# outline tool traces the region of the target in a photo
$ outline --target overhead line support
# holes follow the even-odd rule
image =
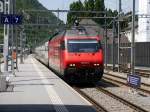
[[[131,49],[131,72],[133,76],[135,73],[135,0],[133,0],[133,4],[132,17],[132,36]]]
[[[120,26],[120,14],[122,11],[121,7],[122,3],[120,2],[123,0],[119,0],[119,5],[118,18],[118,72],[120,72],[120,29],[121,31]]]

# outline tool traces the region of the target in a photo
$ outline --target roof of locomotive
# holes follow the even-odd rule
[[[85,26],[87,27],[79,26],[74,26],[74,27],[67,29],[64,30],[56,33],[52,36],[50,36],[52,37],[48,39],[51,40],[58,38],[62,38],[63,39],[62,37],[69,38],[67,37],[72,38],[78,38],[76,37],[81,38],[83,37],[84,39],[85,37],[88,38],[86,37],[92,38],[96,38],[94,37],[99,38],[99,32],[95,31],[93,28],[89,27]]]
[[[74,27],[73,27],[69,29],[66,30],[65,36],[84,36],[89,37],[94,36],[98,36],[98,32],[94,30],[90,27],[76,26]]]

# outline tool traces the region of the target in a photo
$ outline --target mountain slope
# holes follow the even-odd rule
[[[31,47],[33,46],[33,42],[36,46],[37,44],[38,43],[44,41],[46,38],[47,40],[50,34],[51,36],[51,33],[56,31],[57,27],[57,22],[60,22],[58,23],[64,25],[64,23],[53,14],[55,13],[49,12],[32,12],[28,11],[30,12],[22,11],[25,12],[24,21],[25,24],[29,24],[26,26],[25,25],[25,30],[27,37],[27,44]],[[39,0],[15,0],[17,1],[16,3],[17,9],[18,11],[23,10],[45,10],[45,11],[47,10],[42,4],[37,1]],[[36,25],[32,26],[31,24],[45,24],[48,26],[42,25]]]
[[[27,38],[27,42],[25,43],[29,45],[28,46],[32,47],[38,43],[41,42],[49,37],[49,34],[50,36],[52,32],[56,31],[57,26],[56,26],[58,21],[60,23],[58,24],[64,25],[64,24],[59,18],[58,20],[54,13],[50,12],[37,12],[25,11],[28,10],[47,10],[42,4],[37,1],[39,0],[16,0],[16,12],[23,15],[23,24],[27,24],[23,27],[25,27],[25,31]],[[0,40],[2,44],[3,42],[3,24],[0,29]],[[20,27],[18,27],[18,36],[19,38]],[[36,25],[38,24],[46,24],[44,25]],[[51,25],[52,24],[54,25]]]

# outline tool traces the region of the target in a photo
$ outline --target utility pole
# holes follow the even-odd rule
[[[8,52],[8,48],[9,44],[8,45],[9,39],[10,34],[9,36],[10,32],[9,31],[10,28],[10,25],[8,24],[4,24],[4,51],[3,49],[4,53],[3,51],[4,55],[4,71],[6,71],[7,73],[8,69],[8,54],[9,56]],[[4,14],[10,14],[10,0],[4,0]]]
[[[20,63],[23,64],[23,39],[24,27],[23,28],[20,33]]]
[[[133,0],[133,5],[132,18],[132,37],[131,50],[131,72],[133,76],[135,73],[135,67],[134,69],[135,65],[135,0]]]
[[[0,13],[3,13],[4,11],[4,2],[2,1],[0,1]],[[1,73],[1,57],[0,58],[0,75]],[[0,54],[1,55],[1,52]]]
[[[58,7],[57,18],[57,27],[59,27],[59,9]]]
[[[13,75],[14,73],[14,61],[13,57],[14,49],[14,25],[12,25],[10,26],[11,30],[10,29],[11,33],[11,68]],[[12,14],[14,14],[14,1],[12,0],[10,0],[11,5],[10,6],[11,11],[9,12]]]
[[[120,13],[122,12],[121,5],[122,5],[121,0],[119,0],[119,5],[118,18],[118,72],[120,72],[120,29],[121,31],[120,26]]]
[[[107,69],[107,21],[105,17],[105,69]],[[105,16],[106,18],[106,13]]]
[[[26,33],[24,31],[23,36],[23,56],[25,59],[26,53],[27,53],[25,48],[26,48],[25,44],[26,46]],[[36,45],[36,44],[35,43],[35,45]]]
[[[17,71],[18,69],[18,41],[17,28],[18,27],[14,26],[15,30],[15,35],[14,33],[15,39],[15,43],[16,57],[16,63],[15,61],[16,67],[15,65]],[[14,4],[14,12],[16,15],[17,10],[16,12],[16,0],[13,0],[14,2],[13,6]]]
[[[116,30],[115,19],[113,19],[113,39],[112,52],[112,60],[113,68],[113,72],[115,69],[115,44]]]

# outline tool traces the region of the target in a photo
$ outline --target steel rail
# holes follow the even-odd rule
[[[113,83],[118,83],[126,86],[130,86],[128,84],[122,81],[120,81],[116,79],[117,80],[113,79],[109,78],[110,77],[103,76],[104,81],[105,79],[111,81]],[[150,91],[141,87],[136,90],[139,90],[142,92],[146,92],[144,93],[150,94]],[[122,78],[121,78],[121,79],[125,80]],[[119,78],[119,77],[118,76],[118,78]]]
[[[106,94],[107,95],[108,95],[113,98],[119,101],[133,109],[136,110],[140,112],[148,112],[148,111],[130,102],[120,97],[105,89],[100,87],[96,87],[97,90],[102,92]]]
[[[105,110],[105,107],[101,106],[99,103],[94,100],[89,96],[83,92],[78,88],[77,87],[73,87],[76,91],[90,102],[95,108],[97,112],[108,112],[106,108]]]
[[[144,70],[135,68],[135,73],[139,73],[140,76],[148,78],[150,77],[150,70]],[[108,65],[109,69],[112,70],[112,68],[110,67],[113,67]],[[127,68],[128,72],[126,73],[131,73],[129,72],[130,68]],[[119,70],[126,70],[124,69],[120,68],[122,69]],[[116,69],[118,68],[117,66]],[[127,48],[127,47],[126,46],[126,48]],[[108,69],[108,68],[107,67],[107,69]]]
[[[110,73],[104,73],[106,74],[113,77],[125,80],[126,80],[128,79],[120,76],[117,76]],[[142,82],[140,83],[144,86],[150,87],[150,84],[147,84]]]
[[[148,111],[130,102],[120,97],[105,89],[100,87],[96,87],[97,90],[102,92],[107,95],[108,95],[113,98],[128,106],[131,108],[140,112],[148,112]]]

